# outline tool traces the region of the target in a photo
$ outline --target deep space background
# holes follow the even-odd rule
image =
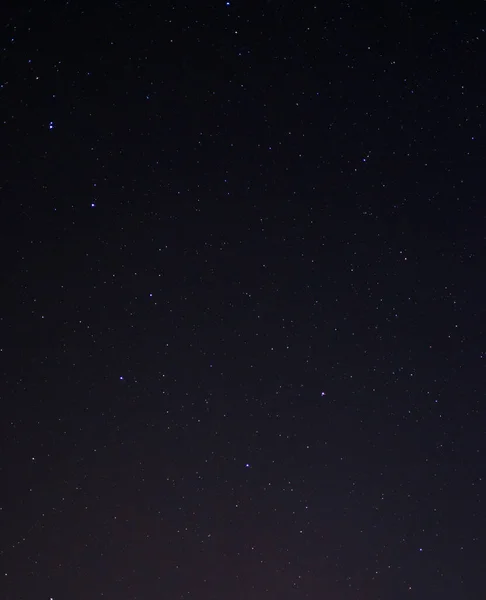
[[[8,3],[2,7],[0,51],[1,166],[0,171],[0,597],[4,600],[227,600],[477,600],[486,596],[485,215],[485,11],[472,3],[420,2],[144,2],[103,0],[97,3],[67,2]]]

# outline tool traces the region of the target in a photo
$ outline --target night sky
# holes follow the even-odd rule
[[[3,7],[0,68],[1,147],[0,198],[1,293],[0,298],[0,599],[5,600],[477,600],[486,596],[486,308],[485,103],[486,15],[455,3],[433,2],[214,2],[172,3],[119,0],[85,3],[44,1]]]

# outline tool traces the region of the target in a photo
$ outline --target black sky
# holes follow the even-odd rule
[[[3,7],[0,67],[1,146],[0,446],[0,597],[5,600],[166,599],[171,600],[403,600],[476,600],[485,596],[486,527],[485,268],[485,13],[452,3],[274,2],[200,2],[195,3],[98,2],[47,2]]]

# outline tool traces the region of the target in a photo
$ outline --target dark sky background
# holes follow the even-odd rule
[[[446,2],[211,2],[176,3],[102,0],[98,3],[46,1],[3,8],[0,47],[1,166],[0,437],[0,597],[4,600],[266,600],[476,600],[486,596],[485,230],[485,14]]]

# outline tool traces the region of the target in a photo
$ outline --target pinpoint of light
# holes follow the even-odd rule
[[[122,377],[121,375],[119,378],[120,381],[123,381],[124,379],[123,375]]]
[[[54,124],[51,120],[51,122],[49,122],[49,128],[51,131],[54,127]]]
[[[326,393],[325,392],[321,392],[321,397],[327,396],[326,395]]]
[[[250,468],[250,464],[248,463],[246,463],[245,466],[246,468]]]
[[[92,209],[93,208],[97,206],[96,205],[93,201],[91,204]]]

